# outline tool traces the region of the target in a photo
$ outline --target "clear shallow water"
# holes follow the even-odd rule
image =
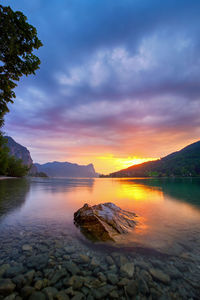
[[[107,202],[112,202],[124,209],[135,212],[137,215],[138,224],[131,234],[120,236],[118,246],[133,247],[138,246],[142,247],[153,248],[162,252],[180,255],[188,251],[200,251],[200,179],[72,179],[34,179],[30,180],[22,179],[4,180],[0,181],[0,230],[10,226],[33,226],[45,224],[50,226],[59,224],[64,226],[64,230],[71,232],[78,236],[80,231],[76,229],[73,223],[73,215],[75,211],[82,207],[84,203],[88,203],[92,205]]]
[[[76,297],[75,299],[136,299],[140,300],[165,299],[180,300],[184,299],[197,300],[200,296],[200,179],[36,179],[22,179],[0,180],[0,300],[9,295],[11,299],[69,299]],[[124,209],[133,211],[137,214],[138,224],[129,235],[120,235],[117,244],[95,244],[87,240],[73,224],[73,214],[85,203],[96,204],[105,202],[112,202]],[[49,298],[49,291],[52,287],[55,294]]]

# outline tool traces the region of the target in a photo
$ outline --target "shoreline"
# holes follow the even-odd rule
[[[19,178],[17,177],[12,177],[4,176],[0,176],[0,180],[13,179]]]

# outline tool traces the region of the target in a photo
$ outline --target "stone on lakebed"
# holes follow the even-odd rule
[[[74,214],[74,221],[76,226],[80,227],[82,233],[87,237],[93,240],[100,241],[115,241],[116,237],[120,234],[124,234],[130,232],[132,228],[136,225],[136,213],[130,212],[123,210],[119,207],[112,203],[103,203],[105,204],[100,204],[92,206],[86,204],[76,212]]]

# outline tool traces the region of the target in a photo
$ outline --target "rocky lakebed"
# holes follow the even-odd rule
[[[1,228],[0,237],[0,299],[13,300],[28,299],[32,300],[55,299],[60,300],[71,299],[75,300],[84,299],[135,299],[146,300],[157,299],[161,300],[178,299],[199,299],[200,293],[200,260],[198,256],[191,256],[186,253],[182,257],[164,254],[146,249],[137,249],[119,248],[115,247],[111,244],[95,244],[91,243],[82,237],[73,233],[66,232],[64,223],[60,224],[57,222],[50,227],[49,224],[32,225],[34,224],[23,226],[19,224],[14,226],[10,225],[5,228]]]

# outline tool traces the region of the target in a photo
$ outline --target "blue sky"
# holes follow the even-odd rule
[[[161,157],[190,143],[199,139],[200,131],[200,20],[200,1],[170,1],[86,0],[57,1],[35,0],[31,1],[19,0],[2,1],[3,5],[9,5],[15,10],[20,10],[28,17],[28,21],[37,28],[38,35],[44,45],[37,53],[41,60],[41,67],[34,76],[23,78],[16,89],[17,97],[14,104],[10,106],[10,112],[6,117],[6,123],[4,130],[16,140],[29,148],[34,161],[41,162],[56,160],[83,163],[94,162],[98,172],[115,170],[114,159],[131,159],[131,157]]]

